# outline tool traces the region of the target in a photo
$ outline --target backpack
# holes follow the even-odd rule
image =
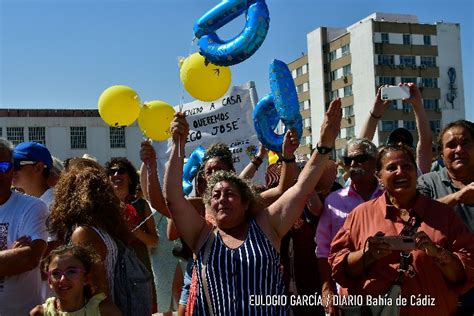
[[[114,274],[114,302],[122,312],[123,316],[140,316],[152,314],[152,277],[144,264],[140,261],[132,248],[128,247],[120,241],[116,240],[118,251],[116,264]]]

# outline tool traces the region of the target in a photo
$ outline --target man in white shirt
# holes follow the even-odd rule
[[[47,246],[46,242],[47,236],[46,226],[47,210],[46,205],[38,199],[11,190],[13,174],[13,159],[11,143],[0,138],[0,315],[28,315],[29,311],[35,306],[42,303],[41,290],[41,281],[39,267],[40,260]]]

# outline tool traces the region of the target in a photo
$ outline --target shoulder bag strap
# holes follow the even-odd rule
[[[209,314],[210,316],[214,316],[212,304],[209,292],[209,290],[206,277],[206,270],[207,262],[209,258],[212,245],[217,235],[217,228],[218,227],[214,228],[207,241],[203,256],[202,263],[201,273],[201,277],[203,285],[204,294],[208,307]]]

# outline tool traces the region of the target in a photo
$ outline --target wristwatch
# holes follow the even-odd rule
[[[319,146],[317,143],[316,148],[318,152],[319,153],[324,155],[327,154],[331,152],[333,148],[329,147]]]

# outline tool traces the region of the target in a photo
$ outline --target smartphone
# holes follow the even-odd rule
[[[403,236],[385,236],[381,237],[376,237],[379,238],[384,242],[390,245],[391,249],[394,250],[400,250],[407,251],[415,249],[416,246],[415,241],[413,237]]]
[[[410,97],[409,87],[403,86],[389,86],[387,87],[382,87],[381,92],[381,99],[385,101],[388,100],[394,100],[405,99]]]

